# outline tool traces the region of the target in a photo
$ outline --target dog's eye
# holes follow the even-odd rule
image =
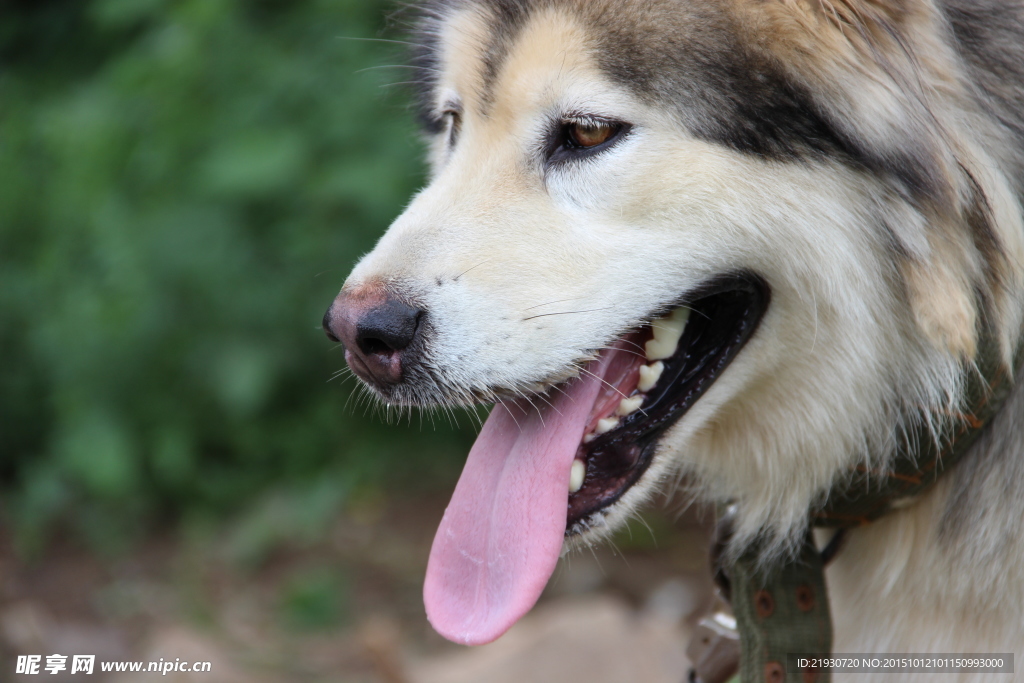
[[[574,115],[557,122],[546,141],[545,151],[547,164],[556,164],[567,161],[581,159],[600,153],[616,144],[631,128],[629,123],[592,116]]]
[[[622,125],[603,121],[586,121],[582,122],[570,122],[566,124],[565,134],[568,146],[578,149],[587,149],[596,147],[609,141],[620,131]]]
[[[461,126],[461,121],[460,112],[453,110],[448,110],[442,113],[444,130],[447,132],[448,144],[454,146]]]

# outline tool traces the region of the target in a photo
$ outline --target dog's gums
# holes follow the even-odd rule
[[[674,309],[648,324],[623,336],[606,354],[612,354],[599,396],[593,408],[570,472],[566,535],[579,534],[591,526],[591,517],[619,499],[644,473],[652,461],[660,435],[674,424],[706,391],[753,334],[769,303],[769,287],[758,277],[746,274],[720,278],[702,288],[698,293],[686,297],[687,304]]]

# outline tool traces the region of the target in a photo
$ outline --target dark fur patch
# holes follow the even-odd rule
[[[1016,142],[1024,139],[1024,63],[1024,5],[1004,0],[948,0],[942,4],[970,74],[970,81],[977,90],[982,108],[989,113],[1008,130]],[[1016,162],[1016,173],[1011,175],[1011,180],[1016,180],[1018,192],[1024,193],[1024,166],[1020,152],[1011,156]]]
[[[754,54],[739,42],[737,27],[732,26],[730,17],[713,5],[697,3],[648,3],[621,13],[611,4],[590,11],[590,23],[600,43],[596,50],[600,68],[641,97],[673,108],[695,137],[767,158],[792,159],[814,152],[852,154],[850,147],[814,109],[809,94],[785,78],[781,70],[764,57]],[[681,26],[688,27],[684,34],[676,30]]]
[[[986,282],[985,292],[998,291],[1004,284],[1007,266],[1005,252],[994,226],[991,209],[983,189],[974,176],[968,169],[961,167],[961,171],[970,182],[971,190],[970,199],[966,202],[964,220],[971,233],[974,245],[981,256]],[[982,309],[987,310],[992,303],[987,296],[981,297]]]

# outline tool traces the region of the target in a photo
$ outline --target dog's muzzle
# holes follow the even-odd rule
[[[403,361],[408,362],[408,350],[415,340],[420,328],[420,321],[423,311],[402,301],[377,288],[354,288],[340,293],[324,315],[322,326],[328,338],[344,345],[346,361],[352,370],[364,381],[377,386],[398,384],[402,380]]]

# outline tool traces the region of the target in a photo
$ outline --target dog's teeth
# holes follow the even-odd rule
[[[598,435],[593,432],[585,434],[582,440],[583,444],[588,444],[594,440]]]
[[[599,420],[594,433],[598,435],[603,434],[615,428],[619,423],[618,418],[612,417],[608,417]]]
[[[639,395],[622,399],[616,410],[616,415],[625,416],[635,412],[641,405],[644,397]]]
[[[586,472],[586,464],[581,460],[575,459],[572,464],[570,473],[569,488],[569,493],[575,493],[579,491],[583,484]]]
[[[675,349],[675,345],[669,346],[662,341],[657,339],[651,339],[646,342],[645,347],[645,353],[648,360],[664,359],[670,357],[673,353]]]
[[[691,313],[691,308],[684,306],[682,306],[675,309],[669,314],[668,318],[679,323],[682,329],[685,328]]]
[[[639,381],[637,387],[640,392],[647,392],[655,386],[661,375],[664,369],[664,362],[658,361],[649,365],[644,365],[639,368]]]
[[[667,316],[652,321],[653,338],[645,343],[645,349],[648,360],[658,360],[668,358],[674,353],[687,323],[689,315],[689,309],[680,307]]]

